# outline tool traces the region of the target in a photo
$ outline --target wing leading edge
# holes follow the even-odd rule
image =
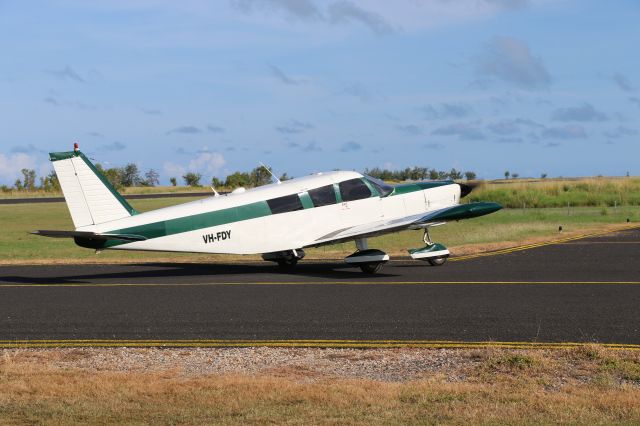
[[[414,215],[388,221],[381,221],[365,225],[351,227],[325,235],[317,239],[312,246],[351,240],[357,237],[371,237],[410,228],[423,227],[439,224],[446,222],[478,217],[492,213],[502,209],[501,204],[490,202],[478,202],[473,203],[457,205],[433,211],[426,214]]]

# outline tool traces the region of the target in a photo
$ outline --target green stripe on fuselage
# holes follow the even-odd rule
[[[209,212],[173,219],[126,228],[109,231],[108,234],[130,234],[139,235],[150,239],[192,231],[271,215],[271,212],[266,201],[260,201],[255,203]],[[103,241],[76,239],[76,243],[82,247],[95,248],[107,248],[128,243],[127,241],[119,241],[115,240]]]
[[[397,195],[401,195],[417,191],[434,188],[442,186],[454,184],[456,182],[450,181],[422,181],[418,182],[415,182],[404,184],[394,186],[394,190],[391,196]]]

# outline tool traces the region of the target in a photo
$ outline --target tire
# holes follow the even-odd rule
[[[380,271],[383,265],[383,262],[376,262],[372,263],[367,263],[360,265],[360,268],[364,273],[369,274],[374,274]]]
[[[282,259],[277,261],[277,263],[280,269],[285,270],[290,270],[294,268],[297,264],[298,260],[297,258],[293,258],[291,259]]]
[[[432,266],[441,266],[445,264],[448,258],[449,257],[438,257],[440,258],[436,258],[428,259],[429,264]]]

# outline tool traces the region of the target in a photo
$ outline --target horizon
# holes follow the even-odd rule
[[[62,0],[39,5],[0,2],[0,43],[7,59],[0,68],[1,112],[0,184],[14,184],[22,168],[35,169],[40,177],[52,169],[46,153],[70,150],[76,141],[85,154],[108,169],[135,162],[142,172],[152,168],[161,175],[161,185],[188,172],[202,173],[204,183],[240,171],[250,171],[262,161],[280,174],[296,176],[335,169],[363,171],[375,167],[397,170],[416,166],[445,170],[472,171],[485,180],[500,179],[506,170],[536,179],[545,172],[549,177],[640,176],[637,116],[640,111],[640,58],[635,55],[640,4],[631,0],[608,4],[592,0],[479,0],[402,2],[326,0],[232,0],[211,4],[197,0],[182,2],[117,1],[101,4]]]

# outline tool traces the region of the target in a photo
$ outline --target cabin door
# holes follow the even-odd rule
[[[380,197],[374,196],[368,186],[359,178],[352,179],[338,183],[339,194],[341,198],[341,206],[340,213],[342,225],[348,227],[368,224],[380,221],[384,219],[382,200]]]

